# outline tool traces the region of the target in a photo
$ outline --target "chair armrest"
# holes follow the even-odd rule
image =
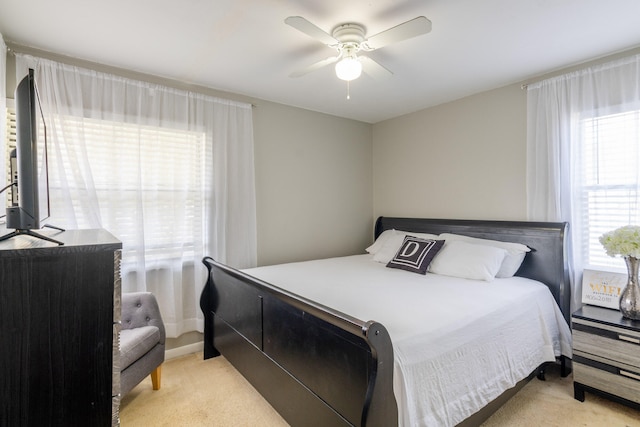
[[[154,326],[159,328],[160,334],[160,343],[164,344],[166,335],[164,326],[158,304],[153,294],[149,292],[137,292],[133,293],[122,293],[122,329],[132,329],[145,326]]]

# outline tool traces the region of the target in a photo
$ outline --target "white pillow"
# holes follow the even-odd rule
[[[441,233],[438,238],[449,241],[458,240],[464,241],[470,243],[496,247],[504,249],[507,251],[506,255],[499,270],[495,276],[499,278],[505,278],[512,277],[518,270],[524,260],[526,253],[531,250],[529,247],[523,244],[512,242],[506,242],[472,237],[468,236],[446,233]]]
[[[384,230],[378,237],[375,242],[365,250],[371,254],[374,254],[380,250],[380,249],[389,238],[395,234],[396,234],[396,230]]]
[[[387,240],[391,237],[397,233],[395,229],[389,229],[381,233],[372,245],[366,248],[366,252],[373,254],[377,253]]]
[[[460,240],[446,240],[444,245],[434,258],[429,266],[428,271],[437,274],[470,279],[489,281],[493,280],[501,265],[506,255],[507,251],[501,248],[470,243]]]
[[[417,233],[395,230],[395,234],[388,237],[378,251],[374,254],[373,259],[374,261],[387,264],[392,260],[402,245],[405,237],[407,235],[424,239],[430,239],[437,240],[438,236],[433,234],[421,233]],[[382,233],[379,237],[382,237]]]

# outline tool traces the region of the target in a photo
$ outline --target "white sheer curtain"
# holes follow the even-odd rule
[[[572,265],[572,307],[576,309],[581,303],[581,284],[585,249],[589,244],[586,240],[585,227],[590,226],[585,215],[585,201],[579,197],[580,187],[585,184],[584,171],[579,168],[580,160],[584,154],[584,119],[604,114],[627,111],[640,106],[640,54],[545,80],[528,86],[527,97],[527,208],[528,219],[542,221],[568,221],[570,225],[570,261]]]
[[[105,228],[123,241],[122,279],[124,291],[149,290],[157,296],[169,338],[203,328],[203,319],[199,304],[200,293],[206,279],[206,270],[200,261],[206,255],[239,268],[256,266],[256,224],[252,116],[251,105],[155,85],[25,55],[17,55],[17,76],[25,75],[28,68],[34,68],[44,110],[50,147],[51,224],[66,228]]]

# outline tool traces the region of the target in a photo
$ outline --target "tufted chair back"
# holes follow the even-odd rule
[[[149,292],[136,292],[123,295],[122,302],[122,329],[132,329],[147,326],[154,326],[159,329],[161,338],[160,342],[164,345],[166,336],[164,325],[162,319],[159,315],[159,308],[155,297]]]

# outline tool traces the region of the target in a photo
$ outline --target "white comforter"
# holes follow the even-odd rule
[[[399,425],[404,426],[453,426],[479,410],[489,402],[524,378],[543,362],[552,361],[561,354],[571,357],[571,336],[569,328],[547,287],[539,282],[517,277],[484,282],[436,275],[428,273],[424,276],[402,270],[386,268],[384,264],[373,262],[370,255],[354,256],[254,268],[245,271],[274,285],[365,321],[374,320],[383,324],[390,334],[394,351],[394,389],[399,411]]]

